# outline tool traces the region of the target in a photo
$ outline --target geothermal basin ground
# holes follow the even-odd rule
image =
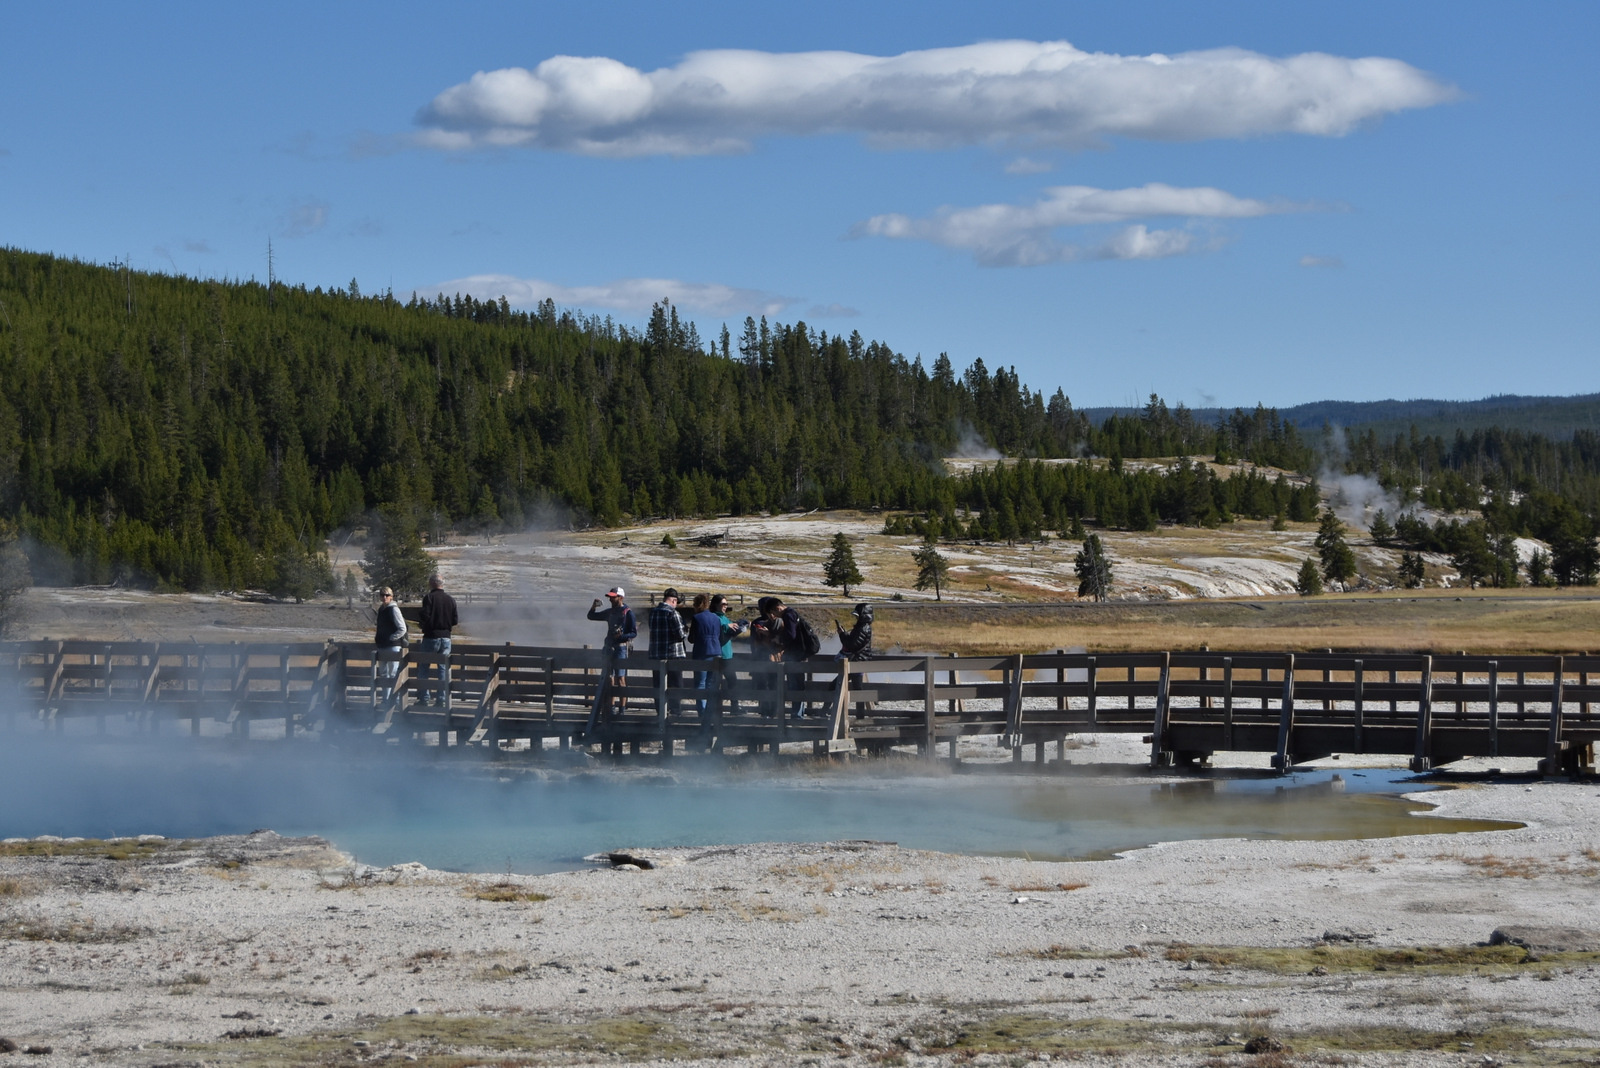
[[[412,863],[362,866],[328,842],[259,833],[211,839],[11,840],[0,846],[0,1035],[41,1064],[211,1065],[390,1064],[1016,1064],[1062,1059],[1135,1064],[1593,1064],[1600,1055],[1600,788],[1594,783],[1467,777],[1456,788],[1422,795],[1435,808],[1410,836],[1332,841],[1214,839],[1163,843],[1101,860],[1064,862],[956,855],[867,840],[660,847],[650,842],[595,842],[607,862],[545,875],[443,872]],[[1102,738],[1080,751],[1091,773],[1122,781],[1176,782],[1140,771],[1137,739]],[[1431,834],[1438,817],[1513,821],[1500,829]]]

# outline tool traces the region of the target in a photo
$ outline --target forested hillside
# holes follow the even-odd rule
[[[1142,412],[1093,423],[1058,389],[1048,399],[1004,367],[990,371],[980,359],[960,374],[942,353],[929,368],[879,342],[751,320],[708,341],[663,302],[642,331],[544,305],[532,314],[469,298],[400,302],[388,294],[186,279],[6,249],[0,255],[0,523],[25,535],[36,582],[126,582],[189,589],[281,587],[285,576],[315,568],[326,535],[376,516],[435,534],[459,526],[520,526],[551,504],[583,523],[817,507],[891,508],[938,517],[947,531],[998,537],[1090,523],[1141,530],[1157,522],[1217,523],[1236,515],[1310,517],[1316,491],[1254,474],[1219,481],[1202,465],[1123,470],[1122,458],[1190,455],[1313,471],[1316,457],[1291,424],[1263,407],[1206,423],[1153,397]],[[1014,457],[1106,456],[1096,465],[1024,465],[952,479],[938,461],[971,440]],[[1560,453],[1549,460],[1593,472],[1593,452]]]
[[[1011,454],[1054,456],[1088,450],[1135,456],[1182,446],[1165,417],[1106,443],[1059,391],[1048,402],[1005,368],[991,374],[980,361],[959,375],[942,354],[929,369],[878,342],[747,320],[736,343],[725,331],[709,345],[665,303],[642,332],[546,306],[531,314],[468,298],[408,302],[346,290],[192,280],[9,250],[0,255],[0,352],[8,385],[0,399],[0,514],[30,538],[35,578],[47,582],[126,580],[188,588],[263,586],[314,557],[324,535],[377,510],[435,531],[458,524],[521,524],[546,501],[603,525],[629,516],[698,515],[815,506],[929,509],[943,501],[941,458],[970,436]],[[1242,436],[1283,434],[1270,412],[1241,418]]]

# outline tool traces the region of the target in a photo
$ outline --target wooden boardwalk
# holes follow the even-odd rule
[[[1266,752],[1277,769],[1331,754],[1399,754],[1421,771],[1467,757],[1532,757],[1550,775],[1593,771],[1594,743],[1600,736],[1600,656],[1476,656],[1175,652],[1094,655],[1063,653],[993,657],[904,656],[847,665],[825,657],[797,663],[673,661],[670,669],[640,656],[614,663],[599,650],[459,643],[450,654],[449,705],[422,701],[443,658],[412,651],[398,658],[361,643],[235,644],[46,641],[0,643],[0,730],[70,733],[160,732],[282,739],[357,738],[536,758],[548,748],[598,745],[603,753],[668,755],[691,749],[778,751],[783,744],[810,743],[813,753],[915,751],[932,760],[963,736],[997,735],[1017,760],[1045,761],[1052,742],[1061,760],[1068,735],[1102,731],[1145,735],[1153,766],[1202,763],[1217,752]],[[710,672],[706,689],[695,686],[700,671]],[[393,664],[393,689],[382,672]]]

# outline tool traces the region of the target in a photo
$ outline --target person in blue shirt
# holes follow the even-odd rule
[[[712,600],[705,594],[698,594],[694,600],[695,613],[692,618],[691,633],[691,657],[696,660],[717,661],[719,669],[725,656],[731,655],[731,642],[741,629],[725,616],[712,609]],[[696,672],[696,689],[709,690],[713,687],[713,671],[708,669]],[[700,718],[708,730],[713,725],[708,711],[713,702],[703,696],[698,703]],[[716,601],[725,607],[725,599],[719,595]]]

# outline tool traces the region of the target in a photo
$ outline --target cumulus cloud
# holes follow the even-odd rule
[[[665,298],[678,307],[720,316],[775,315],[798,302],[798,298],[719,284],[652,278],[623,279],[599,285],[569,287],[538,279],[525,279],[503,274],[479,274],[416,289],[418,295],[470,295],[481,300],[498,300],[503,296],[513,306],[529,308],[547,299],[563,306],[610,309],[632,314],[647,313],[653,305]]]
[[[907,240],[922,240],[972,253],[979,263],[989,266],[1026,266],[1086,259],[1157,259],[1216,248],[1217,238],[1188,229],[1152,229],[1133,220],[1169,217],[1209,220],[1252,217],[1308,209],[1309,205],[1237,197],[1212,187],[1181,188],[1154,182],[1141,187],[1112,190],[1083,186],[1062,186],[1046,189],[1044,198],[1028,205],[992,204],[961,208],[945,207],[929,217],[917,218],[897,213],[877,215],[851,228],[851,237],[873,236]],[[1055,232],[1063,227],[1120,225],[1121,229],[1091,244],[1064,242]]]
[[[1308,53],[1280,58],[1235,48],[1138,56],[1085,52],[1064,41],[1006,40],[881,56],[835,51],[778,54],[745,49],[690,52],[678,65],[645,72],[608,57],[553,56],[534,66],[483,71],[441,92],[418,112],[419,143],[441,149],[519,146],[605,156],[692,155],[746,151],[757,137],[855,133],[879,147],[935,148],[970,144],[1084,146],[1115,136],[1173,142],[1289,133],[1336,137],[1387,113],[1439,104],[1456,96],[1454,88],[1397,59]]]
[[[1320,255],[1308,254],[1302,256],[1299,261],[1299,266],[1306,268],[1342,268],[1344,263],[1341,257],[1334,255]]]

